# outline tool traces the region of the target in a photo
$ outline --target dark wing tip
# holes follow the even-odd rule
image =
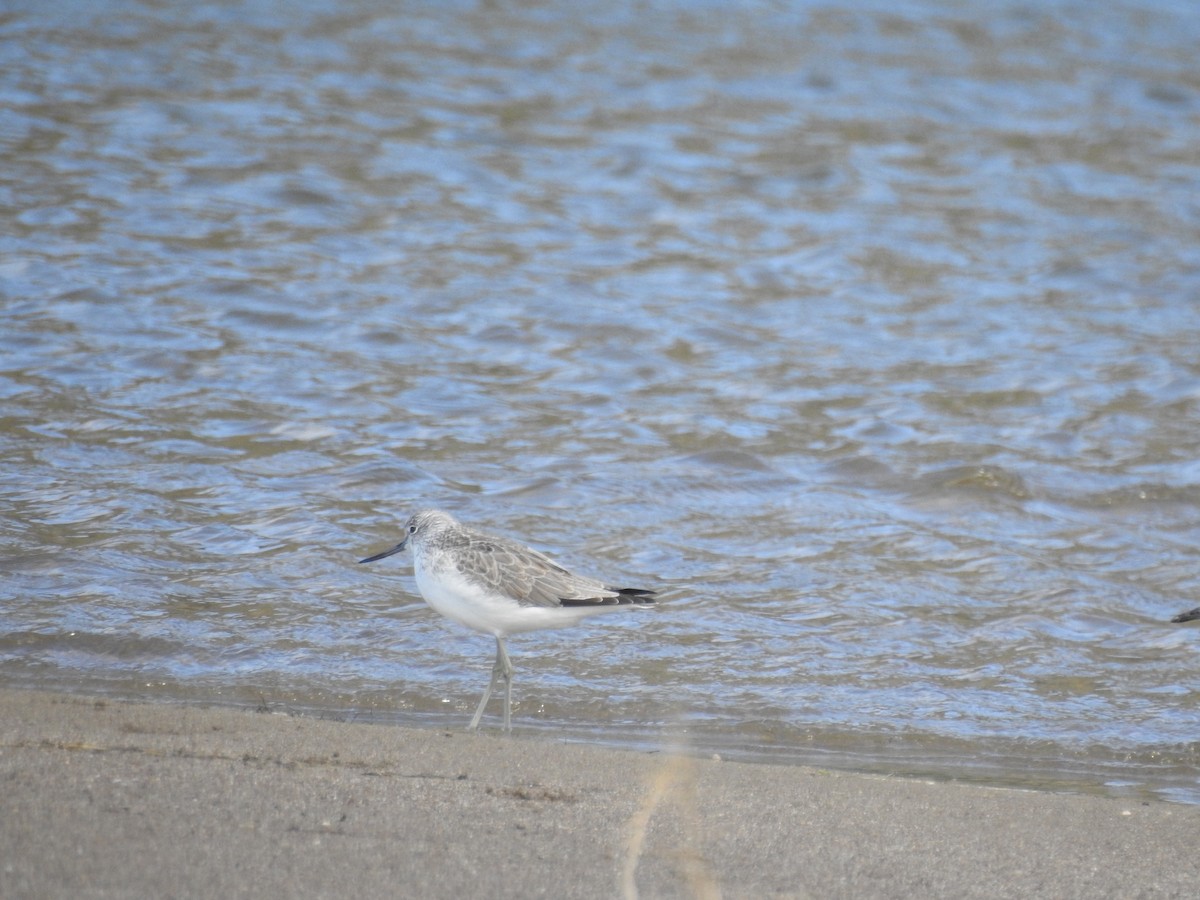
[[[1173,623],[1182,623],[1198,619],[1200,619],[1200,607],[1197,607],[1189,611],[1176,615],[1170,621]]]
[[[654,599],[656,592],[651,590],[635,588],[622,588],[616,590],[618,594],[617,603],[623,603],[644,604],[649,605],[658,602]]]
[[[617,597],[559,598],[560,604],[565,607],[594,606],[607,606],[623,604],[652,605],[657,602],[653,599],[655,592],[650,590],[631,588],[608,588],[616,593]]]

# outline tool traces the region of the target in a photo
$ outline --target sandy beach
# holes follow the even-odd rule
[[[6,898],[461,897],[830,898],[965,897],[1192,897],[1200,888],[1200,809],[1191,806],[994,788],[611,749],[501,734],[385,727],[219,708],[131,703],[28,691],[0,690],[0,779],[4,783],[0,839],[0,895]]]

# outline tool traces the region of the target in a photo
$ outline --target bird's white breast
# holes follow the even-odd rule
[[[564,607],[525,606],[516,599],[488,589],[467,579],[453,566],[440,567],[433,571],[424,566],[418,557],[414,566],[415,579],[420,593],[430,607],[440,614],[474,629],[500,637],[515,633],[574,625],[583,618],[618,608],[614,606]]]

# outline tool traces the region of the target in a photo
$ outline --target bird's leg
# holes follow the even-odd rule
[[[507,654],[502,638],[497,638],[497,665],[502,664],[501,676],[504,681],[505,687],[504,710],[504,722],[503,727],[505,732],[511,732],[511,693],[513,668]]]
[[[511,730],[510,718],[511,684],[512,668],[502,638],[497,637],[497,652],[495,662],[490,680],[467,730],[472,731],[476,730],[498,679],[503,678],[505,685],[505,705],[504,728],[507,732]]]

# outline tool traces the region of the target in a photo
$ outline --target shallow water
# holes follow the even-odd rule
[[[1066,3],[694,4],[304,4],[29,4],[0,14],[0,447],[3,463],[0,677],[4,683],[138,697],[235,703],[448,727],[465,723],[489,674],[491,640],[440,620],[418,600],[403,556],[362,568],[355,560],[392,544],[415,506],[442,505],[470,524],[519,537],[585,573],[663,590],[661,609],[513,640],[516,725],[615,743],[678,743],[706,752],[1200,802],[1199,628],[1167,621],[1200,601],[1200,86],[1194,64],[1200,24],[1189,3],[1133,2],[1099,9]]]

